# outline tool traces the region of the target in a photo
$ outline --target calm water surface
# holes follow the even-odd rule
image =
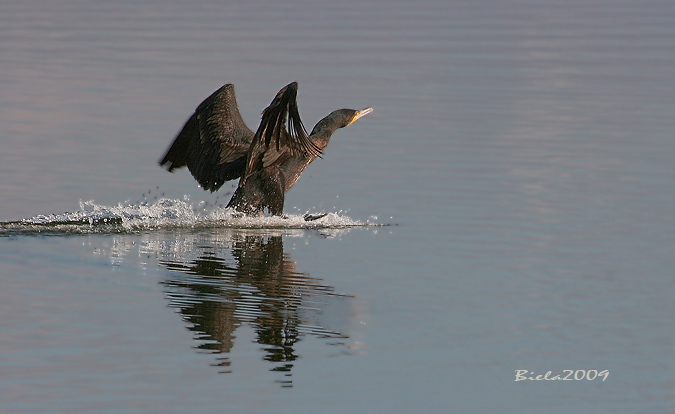
[[[628,2],[498,1],[460,2],[286,2],[272,4],[168,1],[111,2],[30,0],[0,5],[0,299],[0,410],[14,413],[219,412],[582,412],[673,412],[675,360],[675,168],[675,117],[675,7],[671,1]],[[307,170],[285,200],[289,220],[233,221],[220,206],[228,202],[230,186],[215,194],[203,193],[186,170],[167,174],[156,163],[196,104],[225,83],[235,83],[243,119],[253,128],[279,87],[298,80],[300,110],[307,128],[335,108],[372,106],[376,112],[336,134],[324,156]],[[564,370],[610,370],[605,381],[515,381],[515,370],[564,376]],[[308,228],[298,217],[308,210],[334,213]]]

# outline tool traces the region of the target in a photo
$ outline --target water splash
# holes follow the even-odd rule
[[[352,219],[340,213],[329,213],[318,219],[307,222],[302,214],[290,214],[282,217],[274,216],[253,217],[245,216],[229,208],[215,207],[210,211],[203,206],[203,202],[195,205],[189,203],[189,199],[182,200],[176,199],[160,198],[150,203],[146,201],[110,206],[100,205],[92,201],[81,201],[79,211],[56,214],[40,215],[18,221],[0,224],[0,228],[4,233],[13,232],[46,232],[87,233],[130,232],[148,229],[171,228],[219,227],[224,228],[259,229],[338,229],[365,226],[379,226],[371,220],[364,222]]]

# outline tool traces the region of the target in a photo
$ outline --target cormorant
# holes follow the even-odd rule
[[[311,162],[322,154],[334,131],[344,127],[371,112],[372,107],[361,110],[345,109],[336,110],[318,122],[308,136],[299,115],[296,99],[297,93],[297,82],[292,82],[279,91],[269,106],[263,111],[260,124],[255,134],[248,128],[239,113],[233,84],[226,84],[203,101],[188,120],[159,164],[169,171],[186,166],[204,190],[216,191],[227,181],[241,177],[237,188],[227,206],[243,213],[256,215],[263,214],[266,208],[273,215],[282,215],[285,194],[295,183],[303,171]]]

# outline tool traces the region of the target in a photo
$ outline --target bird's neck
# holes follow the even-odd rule
[[[338,129],[338,125],[334,122],[330,115],[329,115],[318,122],[315,126],[310,134],[309,138],[322,150],[327,146],[330,139],[333,133]]]

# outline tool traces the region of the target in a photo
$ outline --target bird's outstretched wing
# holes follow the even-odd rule
[[[176,138],[159,164],[166,167],[168,171],[187,166],[193,176],[205,190],[215,191],[219,189],[225,181],[235,179],[241,176],[245,171],[247,154],[255,135],[246,125],[242,118],[238,109],[233,84],[226,84],[203,101],[188,120]]]
[[[294,155],[298,153],[314,158],[321,155],[321,149],[314,144],[309,138],[300,117],[296,100],[297,94],[297,82],[292,82],[279,91],[269,106],[263,111],[260,125],[254,136],[248,156],[246,171],[242,181],[245,181],[246,176],[256,171],[260,168],[266,167],[272,164],[278,159],[285,156]],[[244,183],[240,182],[240,186]]]

